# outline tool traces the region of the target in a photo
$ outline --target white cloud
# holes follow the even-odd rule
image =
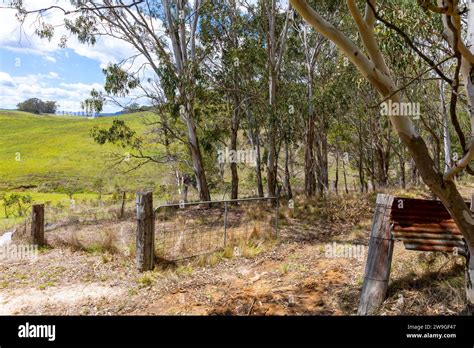
[[[9,74],[4,72],[0,72],[0,90],[6,89],[9,88],[13,88],[16,86],[14,81],[10,75]]]
[[[44,100],[56,100],[60,106],[60,109],[67,110],[77,111],[81,110],[80,102],[88,98],[90,91],[94,88],[102,91],[101,84],[84,84],[80,83],[72,84],[61,83],[56,87],[48,87],[44,80],[58,77],[56,73],[19,76],[15,78],[4,72],[0,72],[0,108],[15,108],[18,103],[29,98],[38,98]]]
[[[55,63],[57,62],[56,58],[55,58],[51,56],[43,56],[43,59],[49,62]]]
[[[59,86],[69,90],[74,90],[83,93],[90,93],[90,92],[93,88],[97,90],[103,90],[103,86],[97,83],[92,84],[76,83],[60,83]]]
[[[53,79],[58,79],[60,78],[58,73],[54,72],[49,72],[47,75],[48,78]]]
[[[44,20],[55,27],[55,34],[50,42],[46,39],[42,39],[35,35],[35,29],[37,28],[36,15],[28,15],[22,27],[15,17],[16,11],[11,9],[0,10],[0,24],[0,46],[11,51],[39,55],[49,62],[55,63],[57,59],[50,54],[56,51],[62,50],[58,44],[62,36],[67,37],[67,47],[73,50],[77,54],[98,61],[101,66],[106,66],[109,62],[117,63],[127,58],[137,54],[138,52],[131,44],[121,39],[108,36],[98,36],[96,44],[92,46],[87,44],[80,43],[77,38],[71,35],[64,27],[64,14],[61,10],[53,9],[47,12],[44,16]],[[60,6],[66,9],[72,9],[70,2],[66,0],[42,0],[40,7],[37,0],[23,0],[24,5],[28,10],[48,7],[52,5]],[[146,60],[142,57],[138,57],[134,63],[134,67],[140,67]],[[154,20],[154,26],[156,30],[162,31],[163,27],[160,22]],[[73,19],[75,15],[69,15],[67,19]],[[69,55],[66,50],[66,57]]]
[[[38,98],[42,100],[55,100],[59,105],[58,110],[73,111],[81,111],[81,102],[90,97],[90,93],[93,88],[104,93],[103,84],[95,83],[90,84],[80,83],[67,83],[63,82],[54,87],[49,86],[47,79],[56,78],[60,78],[54,73],[18,76],[10,76],[8,73],[0,71],[0,108],[14,109],[18,103],[30,98]],[[105,104],[103,112],[114,112],[121,108],[109,102]],[[126,105],[130,98],[117,98],[122,105]],[[147,103],[145,98],[137,98],[136,102],[143,104]]]
[[[60,58],[64,59],[69,57],[69,53],[58,46],[60,38],[64,35],[68,38],[67,47],[77,54],[94,60],[99,63],[98,69],[106,67],[110,63],[117,63],[138,53],[132,45],[122,40],[107,36],[98,36],[96,44],[92,46],[81,43],[64,28],[64,13],[59,10],[53,10],[46,12],[44,20],[55,27],[55,35],[51,41],[39,38],[34,34],[36,27],[36,15],[29,16],[22,27],[15,17],[16,10],[5,9],[0,11],[0,46],[13,52],[38,55],[47,62],[54,63]],[[55,100],[59,102],[61,110],[80,110],[80,102],[89,97],[92,87],[103,92],[103,86],[97,83],[93,84],[75,83],[62,83],[55,87],[51,87],[52,80],[61,79],[57,72],[51,71],[47,74],[37,74],[11,77],[8,73],[0,73],[0,108],[14,108],[17,103],[31,97],[35,97],[45,100]],[[67,9],[72,7],[69,0],[24,0],[24,5],[29,10],[48,7],[54,5]],[[144,56],[138,56],[123,66],[130,71],[135,71],[146,62]],[[153,24],[156,31],[163,32],[163,24],[155,19]],[[117,110],[117,106],[108,103],[104,108],[105,112]],[[142,73],[140,78],[144,81],[153,74],[149,70]],[[146,99],[142,98],[136,101],[146,104]],[[120,98],[124,103],[126,99]]]
[[[28,74],[30,75],[16,76],[14,79],[14,80],[16,84],[34,85],[38,85],[42,82],[40,80],[46,75],[38,74]]]

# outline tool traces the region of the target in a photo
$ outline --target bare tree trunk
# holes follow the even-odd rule
[[[316,190],[316,167],[317,165],[314,147],[316,138],[316,134],[315,127],[316,117],[313,102],[313,94],[314,72],[317,57],[320,51],[320,46],[319,46],[313,50],[310,46],[308,34],[308,26],[304,23],[302,32],[300,36],[303,45],[305,56],[306,73],[308,82],[307,87],[308,116],[306,121],[305,142],[305,193],[307,197],[315,196]]]
[[[449,131],[448,115],[445,102],[444,91],[444,85],[442,80],[439,81],[440,101],[440,110],[442,117],[443,131],[444,165],[444,172],[447,172],[451,168],[452,164],[452,158],[451,139]]]
[[[364,160],[365,162],[364,155],[363,147],[362,128],[362,123],[360,120],[358,130],[359,147],[358,150],[359,154],[358,159],[358,173],[360,185],[360,192],[362,193],[367,192],[364,171]]]
[[[256,169],[255,167],[256,173],[257,189],[259,198],[260,197],[264,197],[264,193],[262,176],[261,171],[261,150],[260,146],[259,135],[257,135],[256,140],[256,147],[255,145],[256,152]]]
[[[363,163],[362,152],[360,152],[359,161],[359,165],[358,170],[360,186],[360,192],[363,193],[367,191],[366,188],[366,183],[364,175],[364,170]]]
[[[278,79],[275,67],[275,58],[276,40],[275,36],[276,14],[276,0],[270,0],[270,2],[267,6],[268,25],[267,44],[267,52],[268,58],[267,60],[269,76],[268,74],[269,112],[269,124],[267,138],[267,193],[270,198],[276,195],[277,166],[276,149],[276,101],[277,79]]]
[[[338,190],[339,172],[339,152],[337,148],[336,149],[336,167],[335,178],[334,187],[336,194],[338,194]]]
[[[410,168],[411,184],[415,187],[419,186],[419,176],[416,164],[413,159],[411,160],[410,161]]]
[[[233,96],[233,109],[231,121],[231,150],[234,150],[237,154],[237,138],[240,125],[241,109],[241,80],[238,75],[238,73],[234,68],[232,75],[234,91],[231,92]],[[229,32],[231,44],[233,49],[239,49],[239,41],[236,30],[234,30],[238,14],[237,4],[235,0],[231,0],[230,2],[232,10],[232,14],[230,17],[231,25],[231,29]],[[239,179],[238,174],[238,165],[234,161],[230,164],[231,172],[231,199],[238,199],[238,194]]]
[[[384,150],[382,144],[377,144],[376,150],[377,168],[377,183],[379,187],[386,187],[388,184],[388,168],[389,158],[387,158],[387,154]]]
[[[403,154],[402,149],[400,149],[398,157],[399,158],[400,174],[400,186],[402,189],[406,189],[406,181],[405,164],[405,160]]]
[[[273,197],[275,196],[276,192],[277,168],[278,164],[276,154],[276,106],[275,104],[276,100],[275,96],[276,92],[276,77],[271,74],[269,83],[270,85],[270,94],[269,98],[270,116],[269,127],[267,141],[268,146],[267,169],[267,192],[268,196]]]
[[[289,163],[289,149],[288,140],[285,140],[285,145],[284,143],[285,149],[285,188],[287,195],[287,199],[289,200],[293,198],[293,196],[290,178]]]
[[[231,143],[230,148],[237,153],[237,139],[239,127],[240,119],[240,103],[239,99],[235,97],[234,100],[234,108],[232,116],[231,135]],[[231,172],[231,199],[238,199],[238,189],[239,181],[237,165],[236,161],[232,161],[230,164]]]
[[[295,163],[294,150],[292,146],[289,146],[289,169],[290,177],[294,177],[295,175]]]
[[[314,149],[315,135],[315,124],[313,107],[310,103],[310,107],[309,116],[307,122],[305,138],[305,193],[307,197],[312,197],[315,193],[316,188],[315,159]]]
[[[268,84],[269,90],[269,97],[268,102],[270,115],[267,138],[268,153],[267,162],[267,190],[269,196],[276,196],[278,168],[278,159],[276,145],[276,138],[277,132],[276,119],[277,115],[276,100],[277,86],[286,43],[289,20],[289,11],[287,11],[285,22],[280,33],[276,33],[277,17],[278,13],[277,8],[277,0],[269,0],[262,3],[266,12],[268,23],[266,35],[267,45],[267,65],[269,76]]]
[[[376,173],[374,156],[374,152],[371,148],[370,155],[368,156],[368,160],[369,162],[367,167],[369,174],[370,178],[370,182],[372,190],[374,193],[376,190],[376,184],[377,180],[376,177]]]
[[[318,134],[318,138],[316,139],[315,144],[317,163],[317,182],[318,190],[321,195],[324,194],[325,190],[329,189],[328,163],[328,150],[327,137],[324,130],[321,130]]]
[[[189,147],[190,152],[193,164],[193,168],[196,178],[200,201],[210,201],[211,199],[203,164],[203,162],[196,131],[196,128],[193,117],[188,115],[185,119],[187,126],[188,130],[187,135]]]
[[[244,104],[246,105],[245,111],[249,128],[248,137],[253,149],[256,153],[255,170],[257,187],[258,197],[264,197],[263,182],[261,172],[261,160],[260,141],[260,137],[258,127],[254,124],[256,123],[252,115],[248,101]]]
[[[191,183],[191,179],[187,174],[182,176],[182,185],[181,198],[184,203],[187,203],[188,201],[188,192],[189,186]]]
[[[120,219],[123,219],[124,217],[125,211],[126,195],[126,191],[123,191],[121,207],[120,212]]]
[[[348,194],[349,192],[347,183],[347,179],[345,165],[345,160],[343,155],[342,160],[343,175],[344,181],[345,193]]]
[[[173,6],[169,0],[163,0],[163,12],[165,16],[164,23],[167,29],[172,49],[174,61],[171,69],[175,74],[178,81],[178,88],[182,105],[180,105],[180,114],[187,127],[187,138],[189,150],[192,159],[194,172],[196,177],[199,196],[201,201],[208,201],[211,199],[206,176],[200,147],[196,130],[194,107],[196,81],[194,69],[197,63],[198,59],[196,48],[197,31],[200,15],[199,10],[201,6],[201,0],[194,0],[194,11],[191,16],[187,19],[179,14],[186,12],[187,1],[179,1]],[[192,23],[187,29],[188,21]]]

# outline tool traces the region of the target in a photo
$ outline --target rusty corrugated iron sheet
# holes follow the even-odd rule
[[[462,236],[456,224],[440,201],[396,197],[393,202],[390,220],[391,218],[392,235],[394,239],[403,241],[405,248],[409,250],[454,252],[456,247],[458,254],[465,254],[465,244]]]

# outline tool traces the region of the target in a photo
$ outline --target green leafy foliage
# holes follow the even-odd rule
[[[102,129],[96,126],[92,128],[90,134],[94,141],[103,146],[107,142],[118,145],[124,148],[129,147],[133,149],[139,149],[143,141],[138,137],[137,138],[136,132],[126,125],[124,121],[119,119],[114,119],[112,124],[109,129]]]
[[[124,70],[117,64],[109,64],[103,71],[106,77],[106,82],[104,88],[107,93],[118,96],[125,96],[129,94],[131,90],[135,88],[139,85],[140,81],[139,79],[128,73]]]
[[[15,193],[9,194],[3,194],[0,198],[3,202],[4,211],[5,217],[14,216],[20,216],[20,217],[25,215],[27,210],[31,205],[32,201],[31,195],[27,194]]]
[[[93,89],[90,93],[91,97],[81,102],[81,107],[85,110],[88,115],[94,115],[99,113],[102,111],[105,100],[105,98],[102,93],[97,91],[98,90]]]
[[[98,32],[98,29],[96,27],[96,17],[86,15],[82,15],[73,20],[65,19],[65,27],[73,34],[77,36],[78,40],[82,43],[87,43],[93,46],[96,42],[96,38],[95,36]]]

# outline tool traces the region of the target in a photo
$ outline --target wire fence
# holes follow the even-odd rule
[[[233,200],[168,204],[159,206],[150,217],[149,224],[154,226],[154,239],[149,252],[154,253],[158,261],[176,261],[208,254],[231,247],[234,254],[237,248],[244,253],[253,247],[259,247],[266,241],[278,238],[279,203],[277,198],[268,197],[264,198],[248,198]],[[47,243],[54,246],[68,245],[81,250],[91,250],[98,246],[110,245],[120,249],[138,250],[138,233],[136,229],[138,206],[134,206],[133,201],[112,202],[91,207],[91,203],[77,200],[68,204],[44,204],[43,215],[44,232],[47,232]],[[32,228],[31,209],[28,208],[21,220],[16,221],[11,232],[20,238],[32,236]],[[120,223],[120,234],[113,231],[119,227],[109,224]],[[97,225],[101,221],[105,223],[98,234]],[[136,240],[136,249],[131,247]],[[11,237],[7,235],[4,239]]]
[[[155,211],[155,253],[159,259],[174,261],[207,254],[221,250],[227,246],[236,245],[243,241],[248,241],[254,238],[278,238],[278,224],[279,208],[278,199],[273,197],[251,198],[232,200],[170,204],[159,206]]]
[[[133,195],[122,195],[115,199],[109,198],[102,200],[90,198],[64,199],[53,202],[47,201],[33,202],[23,205],[20,213],[18,207],[11,207],[8,211],[8,218],[0,217],[0,245],[13,241],[19,241],[26,242],[32,236],[32,204],[44,204],[44,230],[47,243],[51,246],[71,246],[77,249],[88,249],[103,245],[109,240],[114,250],[121,250],[128,254],[132,253],[134,249],[131,245],[133,244],[136,221],[135,216],[135,201]]]

